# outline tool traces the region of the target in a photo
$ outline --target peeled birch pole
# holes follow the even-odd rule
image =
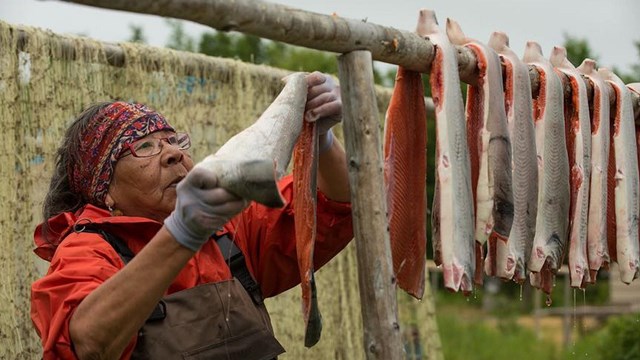
[[[337,57],[343,104],[343,126],[350,181],[353,222],[358,264],[358,273],[363,324],[365,353],[368,360],[381,359],[387,360],[402,359],[402,351],[403,347],[399,325],[396,291],[396,282],[393,270],[387,220],[387,211],[385,193],[383,187],[383,175],[378,112],[374,86],[371,52],[366,51],[354,51]]]
[[[415,33],[375,24],[360,20],[345,18],[335,15],[325,15],[259,0],[135,0],[61,0],[67,2],[109,9],[155,15],[193,21],[221,31],[236,31],[268,39],[318,50],[342,53],[358,50],[369,50],[374,60],[403,66],[407,69],[428,74],[435,53],[433,44]],[[475,84],[478,76],[477,61],[472,51],[463,46],[456,46],[458,53],[459,74],[462,81],[468,84]],[[534,67],[530,67],[531,88],[533,93],[537,92],[539,85],[539,75]],[[634,93],[632,96],[635,112],[640,110],[640,95]],[[591,82],[585,80],[589,95],[593,91]],[[609,86],[610,98],[613,105],[615,99],[613,89]],[[570,96],[570,87],[564,82],[566,96]]]

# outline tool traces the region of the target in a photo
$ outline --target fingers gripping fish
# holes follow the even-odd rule
[[[430,75],[430,81],[436,116],[436,168],[435,191],[432,215],[433,233],[434,259],[437,265],[442,265],[445,287],[452,291],[461,290],[466,293],[470,293],[474,287],[472,282],[475,266],[473,228],[473,212],[470,167],[464,116],[464,106],[460,89],[456,51],[444,34],[440,32],[434,11],[421,9],[417,29],[418,34],[428,38],[435,46],[435,58],[432,64]]]
[[[607,181],[609,162],[610,132],[609,125],[610,109],[609,94],[605,83],[596,70],[595,60],[585,59],[577,69],[593,84],[593,97],[591,113],[591,141],[592,145],[591,156],[591,174],[588,219],[587,242],[587,252],[589,264],[591,283],[595,283],[598,270],[603,267],[608,268],[610,260],[607,238],[608,186]]]
[[[550,59],[553,66],[561,73],[568,77],[572,95],[570,101],[564,103],[565,115],[565,133],[570,171],[570,205],[569,214],[570,218],[568,259],[571,278],[571,286],[577,288],[584,288],[586,284],[591,282],[587,254],[588,207],[589,203],[591,155],[591,125],[586,85],[580,74],[567,58],[566,48],[554,47]]]
[[[195,166],[207,168],[217,174],[220,186],[245,199],[252,200],[271,207],[280,207],[284,205],[281,195],[277,187],[277,180],[284,175],[289,164],[294,146],[302,129],[302,118],[305,106],[307,85],[304,73],[295,73],[286,77],[286,85],[279,95],[254,124],[239,133],[227,141],[215,154],[207,156]]]
[[[640,258],[638,238],[639,204],[640,199],[637,148],[637,142],[635,135],[633,108],[630,91],[618,76],[607,69],[600,68],[599,72],[613,88],[616,97],[615,106],[615,112],[610,115],[613,120],[612,136],[615,150],[615,194],[616,242],[616,255],[622,281],[628,284],[640,275]]]
[[[470,156],[472,189],[475,203],[475,283],[482,284],[483,277],[484,249],[485,244],[489,239],[488,275],[494,276],[496,272],[495,251],[498,242],[506,243],[513,222],[513,206],[511,160],[511,145],[504,103],[504,95],[502,69],[499,57],[493,49],[475,40],[466,37],[457,22],[447,19],[447,35],[452,44],[465,46],[474,52],[480,72],[477,85],[469,85],[467,95],[466,117],[467,121],[467,138]]]
[[[407,70],[400,66],[397,73],[393,92],[386,116],[384,136],[384,176],[387,196],[390,238],[394,271],[398,286],[416,298],[422,298],[424,292],[426,253],[426,147],[427,140],[426,127],[426,111],[421,73]]]
[[[568,156],[566,146],[563,107],[563,87],[560,79],[553,69],[548,60],[543,57],[540,46],[536,43],[531,41],[527,43],[523,61],[535,66],[540,76],[540,89],[533,99],[534,117],[536,132],[536,147],[538,154],[539,191],[538,196],[538,208],[533,248],[529,265],[531,284],[550,295],[554,276],[561,265],[567,241],[568,222],[570,197]]]
[[[499,32],[493,32],[488,45],[498,52],[504,65],[505,73],[505,105],[512,152],[512,178],[514,209],[513,223],[507,241],[496,241],[495,251],[490,245],[485,263],[485,271],[506,280],[512,279],[519,283],[523,283],[527,276],[527,264],[529,260],[534,237],[537,211],[538,183],[538,174],[535,135],[532,110],[531,87],[528,68],[508,46],[509,40],[506,34]]]

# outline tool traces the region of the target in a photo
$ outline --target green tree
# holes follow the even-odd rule
[[[623,72],[615,67],[613,69],[615,73],[619,75],[622,80],[627,84],[635,82],[640,82],[640,41],[635,41],[634,44],[635,45],[638,57],[638,62],[637,62],[631,66],[631,70],[628,72]]]
[[[171,29],[168,41],[166,45],[167,47],[172,49],[184,51],[195,52],[196,48],[194,39],[185,32],[183,22],[178,20],[172,19],[166,19],[166,23]]]
[[[584,59],[589,58],[595,60],[598,58],[593,52],[586,38],[581,38],[575,37],[565,33],[564,36],[564,46],[567,52],[567,57],[572,64],[577,67],[581,64]]]
[[[131,35],[128,40],[129,42],[142,43],[147,43],[147,40],[142,27],[137,25],[131,24],[129,24],[130,32],[131,30]]]

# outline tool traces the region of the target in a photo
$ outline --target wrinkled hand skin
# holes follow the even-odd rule
[[[340,88],[332,77],[317,71],[307,75],[308,90],[307,101],[305,109],[305,120],[311,122],[316,122],[318,127],[318,135],[325,135],[332,127],[341,122],[342,118],[342,106]]]

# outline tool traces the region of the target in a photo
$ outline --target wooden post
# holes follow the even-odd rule
[[[380,359],[388,360],[402,359],[402,341],[398,318],[396,290],[396,281],[393,271],[387,221],[387,213],[385,193],[383,187],[383,171],[377,103],[374,88],[371,52],[366,51],[355,51],[339,56],[338,63],[343,105],[344,133],[349,172],[354,231],[358,263],[358,272],[363,323],[365,352],[367,360]]]

